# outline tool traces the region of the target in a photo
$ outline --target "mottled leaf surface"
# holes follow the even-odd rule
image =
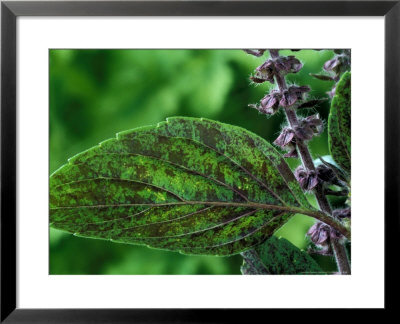
[[[331,154],[336,163],[344,170],[349,173],[351,169],[351,72],[346,72],[339,81],[336,88],[335,95],[332,100],[330,112],[328,120],[328,141]]]
[[[53,227],[81,236],[142,245],[190,254],[229,255],[238,253],[266,240],[295,213],[305,212],[311,208],[288,166],[280,155],[268,142],[244,129],[205,119],[175,117],[159,124],[119,133],[115,139],[110,139],[70,159],[68,163],[52,174],[50,178],[50,222]]]
[[[315,260],[305,252],[302,251],[287,240],[283,238],[277,238],[273,236],[252,250],[247,251],[242,254],[244,261],[241,268],[242,274],[320,274],[324,273]]]

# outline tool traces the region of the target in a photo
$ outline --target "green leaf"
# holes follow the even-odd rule
[[[255,275],[270,274],[270,273],[262,261],[259,255],[255,249],[254,248],[249,250],[248,250],[241,253],[241,254],[243,258],[243,263],[240,270],[241,270],[242,274],[247,275]]]
[[[273,236],[262,244],[251,250],[242,253],[244,260],[241,270],[243,274],[323,274],[323,271],[314,259],[306,253],[302,251],[287,240],[283,238],[277,238]]]
[[[80,236],[110,240],[125,243],[138,244],[190,254],[229,255],[241,252],[266,240],[294,214],[312,212],[310,206],[287,164],[278,152],[265,140],[241,128],[205,119],[174,117],[155,126],[144,127],[117,134],[117,138],[104,141],[97,146],[73,157],[50,177],[50,222],[52,227],[73,233]]]
[[[336,163],[345,171],[350,174],[351,168],[351,72],[346,72],[339,81],[336,87],[335,95],[332,100],[330,112],[328,120],[328,141],[331,154]]]

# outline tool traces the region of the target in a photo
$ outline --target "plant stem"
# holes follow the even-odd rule
[[[336,240],[331,240],[331,242],[339,272],[342,274],[350,274],[350,267],[344,246]],[[307,145],[303,140],[296,138],[296,145],[304,167],[309,170],[315,171],[315,166],[311,155]],[[329,215],[332,215],[332,210],[324,193],[322,184],[318,184],[314,189],[315,196],[321,211]],[[285,111],[286,117],[291,127],[293,128],[298,125],[298,120],[296,112],[293,107],[285,107]],[[287,89],[287,85],[284,76],[279,73],[275,73],[275,79],[282,94]],[[275,59],[279,57],[279,50],[273,49],[269,51],[272,59]]]
[[[296,138],[296,144],[304,167],[309,170],[315,171],[314,163],[308,148],[304,141]],[[320,209],[324,212],[330,215],[332,214],[332,211],[328,201],[325,195],[324,196],[322,185],[319,184],[315,189],[315,195],[317,199]],[[292,107],[285,107],[285,113],[288,121],[291,127],[293,128],[298,125],[298,120],[296,112]],[[278,85],[280,92],[287,90],[287,85],[284,76],[279,74],[275,74],[275,79]],[[270,50],[271,58],[276,58],[280,56],[278,50]]]
[[[342,244],[336,239],[331,239],[331,245],[334,253],[338,268],[340,274],[347,275],[351,274],[351,268],[348,261],[348,257],[346,251],[345,246]]]
[[[306,144],[301,139],[296,139],[297,148],[302,161],[303,166],[309,170],[315,171],[315,166],[309,150]],[[332,210],[326,197],[323,188],[322,184],[318,184],[314,189],[316,198],[319,206],[322,211],[332,216]],[[289,123],[292,128],[298,125],[298,119],[295,111],[290,107],[286,107],[285,110],[287,119]]]

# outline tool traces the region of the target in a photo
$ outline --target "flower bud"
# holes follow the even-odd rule
[[[350,64],[350,55],[345,52],[341,54],[337,55],[332,59],[328,61],[324,64],[324,70],[328,71],[332,71],[335,74],[333,78],[336,82],[337,81],[339,80],[341,74],[349,68]]]
[[[316,115],[309,116],[305,118],[300,119],[299,123],[294,129],[297,138],[301,139],[302,140],[311,140],[314,135],[319,135],[323,130],[323,123],[318,114],[314,114]]]
[[[297,73],[302,67],[301,62],[293,56],[286,57],[280,57],[269,59],[261,65],[257,67],[254,75],[250,78],[253,82],[258,83],[262,83],[267,81],[273,84],[275,82],[274,77],[276,74],[283,73],[285,74],[290,73]],[[244,50],[253,55],[258,56],[260,52],[256,52],[252,50]],[[263,52],[259,56],[260,56],[265,52]]]
[[[286,146],[293,140],[294,136],[294,132],[291,128],[287,127],[284,127],[280,135],[278,137],[273,143],[276,145],[281,146],[279,147],[283,148]]]
[[[308,128],[306,125],[299,125],[294,128],[297,139],[298,138],[302,140],[311,140],[314,134],[314,133],[309,126]]]
[[[284,157],[289,158],[297,158],[298,156],[296,148],[296,140],[294,132],[291,128],[287,127],[284,127],[281,133],[278,137],[273,143],[278,146],[287,150],[288,152],[284,154]]]
[[[261,57],[264,53],[267,50],[265,49],[244,49],[242,50],[249,54],[257,57]]]
[[[303,119],[302,122],[303,123],[309,127],[315,132],[313,133],[320,134],[322,131],[323,123],[321,119],[320,118],[319,114],[314,114]]]
[[[339,57],[340,56],[335,56],[334,58],[326,62],[325,63],[323,67],[326,71],[333,71],[333,70],[338,68],[338,67],[341,63]]]
[[[293,56],[289,56],[287,57],[278,57],[275,61],[275,68],[276,72],[284,72],[285,74],[290,73],[297,73],[302,67],[303,66],[299,60]]]
[[[326,161],[321,157],[319,157],[320,161],[327,167],[333,170],[338,180],[332,183],[341,187],[345,187],[349,185],[346,184],[349,182],[348,176],[344,171],[340,169],[336,166]]]
[[[271,92],[264,97],[261,101],[261,106],[265,111],[267,114],[271,114],[275,113],[278,109],[279,107],[279,103],[281,96],[278,90],[272,90]]]
[[[280,100],[280,104],[281,106],[286,107],[291,106],[299,100],[303,100],[303,97],[305,93],[310,91],[310,88],[306,86],[290,86],[290,87],[282,92],[282,99]]]
[[[274,78],[275,68],[273,60],[268,60],[258,67],[256,69],[255,75],[251,78],[254,78],[259,81],[256,83],[260,83],[261,80],[267,81],[273,84],[274,82]]]
[[[287,89],[282,92],[282,97],[280,101],[280,105],[284,107],[288,107],[293,105],[297,100],[297,96],[292,92],[291,92]]]
[[[318,184],[318,180],[316,172],[312,170],[308,170],[303,167],[304,166],[299,166],[295,171],[294,173],[295,177],[299,183],[301,188],[304,190],[309,191],[316,187]]]
[[[343,238],[343,235],[339,232],[328,225],[324,223],[320,222],[317,222],[311,227],[307,233],[313,243],[320,246],[326,246],[330,244],[330,240],[333,239],[338,240]]]
[[[317,166],[316,171],[317,171],[317,175],[319,180],[324,183],[334,184],[338,182],[338,179],[336,173],[332,169],[327,166],[323,164]]]
[[[351,218],[351,208],[349,207],[347,208],[341,209],[337,209],[333,211],[333,215],[335,218],[342,219],[347,218]]]
[[[317,245],[327,245],[329,244],[330,228],[329,226],[321,222],[317,222],[311,227],[307,233],[313,243]]]
[[[330,239],[334,239],[339,240],[344,238],[342,234],[338,231],[332,228],[330,228]]]
[[[273,90],[268,94],[261,100],[260,105],[253,105],[255,104],[249,105],[249,106],[256,109],[260,111],[261,113],[270,115],[275,114],[279,107],[279,101],[281,96],[278,90]]]

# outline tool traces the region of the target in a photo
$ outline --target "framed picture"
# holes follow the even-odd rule
[[[399,97],[400,5],[398,1],[174,1],[79,2],[59,1],[38,2],[3,1],[1,7],[2,40],[1,155],[1,322],[53,322],[220,322],[233,321],[239,313],[261,312],[274,308],[390,308],[393,304],[390,294],[396,280],[389,256],[396,253],[394,239],[398,234]]]

